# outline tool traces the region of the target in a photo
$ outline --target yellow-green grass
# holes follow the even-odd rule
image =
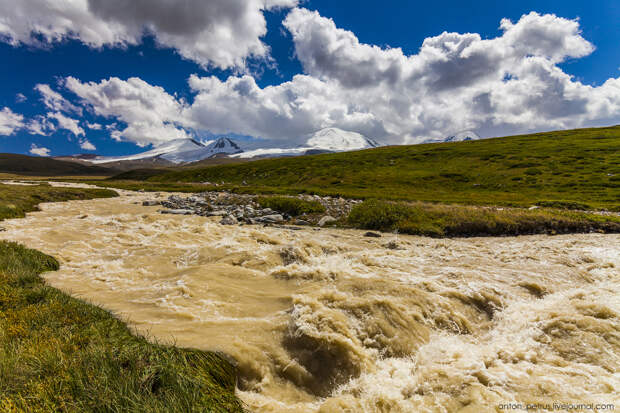
[[[441,205],[417,202],[411,203],[375,200],[368,200],[354,207],[347,220],[348,225],[358,228],[437,237],[474,236],[498,236],[513,235],[579,233],[595,232],[616,233],[620,232],[620,216],[602,215],[577,211],[550,209],[495,208],[455,205]]]
[[[212,188],[195,184],[206,182],[225,184],[217,187],[241,192],[286,194],[307,193],[367,199],[382,199],[482,205],[497,205],[521,207],[547,202],[577,204],[586,209],[620,209],[620,126],[612,127],[560,131],[466,142],[387,147],[354,152],[262,160],[244,163],[173,171],[128,172],[122,175],[124,182],[107,181],[105,185],[161,191],[169,185],[175,189]],[[129,180],[133,176],[140,178],[140,182]]]
[[[219,354],[159,345],[132,333],[126,325],[107,311],[73,298],[47,285],[39,273],[58,270],[58,262],[53,258],[14,243],[0,241],[0,412],[243,412],[242,405],[234,394],[236,375],[234,366]],[[96,189],[53,188],[47,185],[33,186],[18,186],[0,185],[0,219],[17,217],[36,209],[36,203],[113,196],[115,192]]]
[[[118,196],[116,192],[105,189],[93,189],[61,188],[53,187],[47,184],[42,184],[30,186],[0,184],[0,219],[16,218],[23,217],[25,213],[36,210],[39,203],[50,202],[54,202]]]

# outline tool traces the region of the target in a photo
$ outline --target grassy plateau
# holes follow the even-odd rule
[[[234,394],[236,375],[235,368],[219,354],[159,345],[132,333],[126,325],[105,310],[76,299],[46,285],[39,273],[58,270],[58,262],[53,258],[14,243],[0,241],[0,412],[243,412],[241,404]],[[84,199],[113,195],[113,191],[58,188],[46,186],[14,186],[0,185],[0,219],[18,217],[36,208],[36,203],[74,199]]]
[[[174,190],[204,187],[203,182],[218,183],[219,187],[240,192],[285,194],[308,193],[366,199],[380,199],[457,204],[527,207],[538,204],[546,206],[577,206],[581,209],[620,209],[620,126],[615,127],[561,131],[466,142],[386,147],[362,151],[265,160],[200,168],[183,168],[176,171],[162,170],[129,172],[108,181],[105,185],[152,190],[164,190],[168,184]]]

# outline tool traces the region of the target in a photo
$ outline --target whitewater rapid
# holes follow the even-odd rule
[[[365,238],[361,231],[306,228],[299,230],[254,226],[221,226],[214,217],[159,215],[157,207],[143,207],[140,202],[155,195],[124,192],[119,198],[47,204],[25,218],[1,222],[0,239],[17,241],[58,258],[61,270],[43,275],[51,285],[115,312],[143,335],[180,346],[222,351],[236,359],[240,373],[238,394],[252,412],[496,412],[506,403],[617,403],[620,388],[620,235],[597,234],[456,239],[440,239],[386,234],[381,238]]]

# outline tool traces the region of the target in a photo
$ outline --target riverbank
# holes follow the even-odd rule
[[[283,196],[261,196],[224,192],[203,192],[187,196],[172,195],[165,199],[160,199],[161,193],[144,203],[148,206],[158,206],[161,213],[185,215],[216,216],[221,218],[220,223],[227,225],[262,224],[268,225],[329,226],[438,237],[508,236],[542,234],[599,233],[620,233],[620,213],[599,211],[582,211],[534,206],[527,208],[517,208],[452,205],[372,200],[367,201],[311,195]]]
[[[38,204],[46,202],[59,202],[72,200],[115,197],[119,195],[115,191],[107,189],[85,188],[63,188],[53,187],[44,182],[36,182],[33,184],[26,184],[8,185],[0,183],[0,221],[4,219],[17,218],[24,217],[26,212],[36,211]]]
[[[75,298],[47,285],[39,274],[60,269],[54,258],[11,242],[0,241],[0,410],[10,412],[148,411],[153,412],[242,412],[241,402],[235,397],[236,369],[225,359],[216,353],[176,348],[157,344],[143,336],[137,336],[112,313]],[[69,200],[112,197],[116,192],[101,189],[55,188],[48,185],[26,186],[0,186],[0,219],[19,217],[37,209],[37,203]]]

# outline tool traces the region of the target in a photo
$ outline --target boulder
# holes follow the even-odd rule
[[[169,210],[165,210],[159,211],[163,214],[183,215],[190,215],[194,213],[194,211],[193,210],[185,209],[167,209]]]
[[[367,232],[363,235],[366,237],[371,237],[378,238],[382,237],[382,235],[378,233],[372,232]]]
[[[321,218],[318,223],[318,226],[322,227],[329,224],[336,222],[337,220],[336,218],[329,216],[325,216]]]
[[[271,215],[267,215],[257,218],[256,217],[256,221],[266,223],[279,223],[284,221],[284,217],[282,215],[278,214],[273,214]]]
[[[395,250],[399,250],[404,249],[400,247],[400,246],[397,242],[392,240],[386,244],[384,244],[384,247],[388,249]]]
[[[238,224],[238,220],[233,216],[231,215],[227,215],[229,216],[225,216],[220,222],[221,225],[234,225]]]
[[[224,216],[228,215],[227,211],[223,210],[215,210],[217,211],[212,211],[207,213],[207,216],[213,217],[214,216]]]
[[[143,207],[144,206],[157,206],[161,205],[161,201],[151,200],[146,200],[142,202]]]

